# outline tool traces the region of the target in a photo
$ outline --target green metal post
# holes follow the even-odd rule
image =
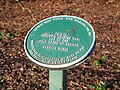
[[[66,90],[67,86],[66,87],[67,83],[67,70],[49,70],[49,90]]]

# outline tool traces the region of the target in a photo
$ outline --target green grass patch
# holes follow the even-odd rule
[[[96,66],[101,66],[102,64],[106,64],[105,63],[108,59],[109,58],[105,55],[101,56],[101,58],[97,60],[94,60],[93,65]]]
[[[16,37],[14,36],[16,35],[9,33],[7,33],[2,31],[1,33],[0,31],[0,41],[1,41],[6,37],[8,37],[6,38],[10,40]]]
[[[96,60],[93,62],[94,66],[100,66],[101,65],[99,61],[100,60]]]
[[[90,85],[89,88],[97,90],[106,90],[106,83],[104,82],[101,83],[100,81],[97,85]]]
[[[104,55],[104,56],[101,57],[102,62],[103,61],[105,61],[109,58],[108,57]]]

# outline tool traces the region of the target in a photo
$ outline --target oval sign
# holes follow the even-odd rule
[[[91,25],[86,21],[80,18],[73,16],[59,15],[61,16],[54,16],[41,21],[42,22],[39,22],[31,28],[31,29],[26,36],[24,43],[24,45],[25,51],[29,59],[41,66],[52,69],[62,69],[67,68],[82,62],[89,56],[95,45],[95,34],[93,29]]]

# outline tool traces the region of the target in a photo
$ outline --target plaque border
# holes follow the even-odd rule
[[[81,18],[76,16],[64,15],[59,15],[57,16],[53,16],[42,20],[36,24],[30,29],[25,37],[24,42],[24,46],[25,52],[29,59],[35,63],[45,68],[52,69],[64,69],[72,67],[79,65],[78,63],[80,63],[80,64],[86,60],[87,60],[86,57],[87,59],[90,53],[92,49],[93,51],[95,44],[96,40],[95,39],[95,33],[93,27],[85,20]],[[49,19],[56,18],[58,17],[66,17],[75,18],[79,20],[81,20],[89,25],[93,32],[93,38],[92,43],[88,51],[80,58],[72,62],[66,64],[54,65],[46,64],[39,62],[33,58],[32,57],[29,53],[27,49],[26,41],[28,37],[30,32],[37,26],[42,22]]]

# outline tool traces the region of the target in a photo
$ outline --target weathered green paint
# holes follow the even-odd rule
[[[57,69],[62,69],[70,67],[81,62],[88,56],[92,49],[94,45],[95,41],[95,36],[94,31],[92,27],[89,23],[82,19],[74,16],[69,16],[64,15],[60,16],[56,16],[48,18],[38,23],[33,27],[31,29],[26,36],[24,45],[27,56],[34,62],[40,65],[41,66],[48,68]]]
[[[66,90],[67,86],[67,71],[65,70],[49,70],[49,90]]]

